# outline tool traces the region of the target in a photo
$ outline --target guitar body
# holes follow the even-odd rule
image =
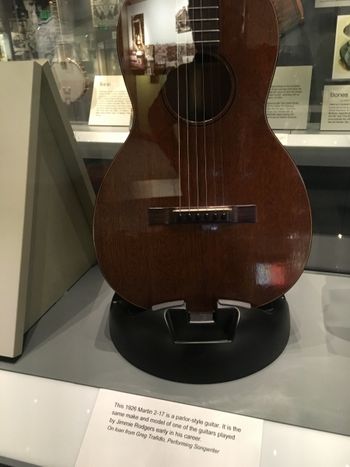
[[[311,234],[310,208],[305,187],[294,163],[269,128],[265,114],[265,104],[274,71],[278,42],[276,18],[270,0],[191,0],[189,20],[181,25],[184,30],[190,24],[209,24],[215,10],[219,32],[205,36],[204,27],[199,31],[177,33],[177,43],[172,42],[173,31],[169,32],[169,45],[160,46],[143,36],[145,54],[136,65],[132,59],[130,29],[138,8],[144,11],[144,25],[137,28],[142,36],[159,12],[150,10],[155,0],[147,0],[130,6],[126,1],[121,10],[118,32],[118,51],[124,77],[134,111],[134,121],[129,137],[118,153],[104,179],[97,198],[94,223],[94,240],[99,264],[106,279],[122,298],[135,305],[146,308],[169,301],[184,300],[192,312],[212,311],[219,299],[242,301],[259,307],[281,296],[296,282],[303,270],[309,253]],[[169,21],[175,21],[176,1],[167,0],[174,12]],[[164,61],[164,48],[173,60]],[[163,20],[159,15],[159,29]]]

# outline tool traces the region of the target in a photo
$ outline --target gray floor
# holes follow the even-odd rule
[[[233,382],[198,386],[171,382],[146,374],[131,365],[117,353],[109,337],[108,324],[108,311],[113,292],[105,283],[97,267],[88,272],[27,334],[23,354],[16,362],[0,360],[1,369],[93,386],[112,389],[207,407],[310,428],[350,435],[350,400],[348,391],[350,380],[350,327],[340,321],[347,318],[347,304],[350,300],[350,279],[306,273],[287,295],[292,317],[292,332],[286,349],[276,361],[260,372]],[[338,332],[340,326],[342,333]]]

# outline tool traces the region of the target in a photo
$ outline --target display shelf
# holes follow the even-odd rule
[[[300,147],[301,148],[334,148],[338,149],[343,148],[349,148],[350,144],[350,135],[346,133],[326,132],[320,132],[309,130],[311,131],[300,132],[293,131],[287,132],[280,132],[276,131],[276,135],[282,144],[288,148]]]
[[[2,418],[0,444],[0,465],[11,467],[34,467],[46,465],[53,467],[74,467],[98,394],[98,388],[77,385],[4,371],[0,371],[1,386],[3,390],[0,394],[0,407]],[[350,450],[350,441],[348,437],[272,422],[264,420],[260,467],[315,467],[345,467],[349,466]],[[35,436],[27,435],[32,432],[35,426]],[[15,436],[17,443],[12,443]]]
[[[323,132],[318,132],[314,130],[307,131],[276,131],[275,133],[282,145],[284,145],[298,165],[319,166],[347,167],[350,166],[349,150],[350,144],[350,135],[345,133]],[[80,148],[82,157],[86,159],[113,159],[118,149],[125,141],[129,133],[128,127],[90,127],[84,124],[73,124],[73,129],[75,136]]]
[[[350,435],[350,403],[348,395],[350,380],[349,366],[350,352],[350,319],[347,311],[350,300],[350,278],[305,272],[297,283],[287,294],[292,319],[291,333],[287,348],[275,362],[260,372],[234,382],[198,386],[172,382],[154,377],[139,370],[126,362],[115,349],[109,336],[108,313],[113,292],[102,278],[98,268],[93,268],[29,331],[26,337],[23,356],[14,362],[0,361],[0,369],[61,380],[90,386],[99,387],[152,396],[251,416],[268,420],[342,434]]]
[[[261,467],[321,466],[326,467],[350,465],[350,403],[348,399],[350,346],[350,320],[348,310],[350,299],[350,277],[306,272],[287,295],[292,317],[291,335],[286,350],[274,363],[254,375],[232,382],[200,386],[175,383],[151,376],[132,366],[117,353],[110,339],[108,327],[108,311],[113,292],[102,278],[97,266],[88,272],[26,335],[23,355],[15,361],[0,360],[0,413],[0,462],[16,467],[24,465],[73,466],[81,444],[97,394],[97,388],[106,388],[256,417],[264,420]]]
[[[97,159],[112,160],[114,157],[117,151],[125,141],[129,133],[128,127],[103,127],[91,126],[81,123],[83,124],[73,124],[72,126],[76,141],[77,141],[81,156],[85,159]]]
[[[73,124],[72,126],[75,136],[77,143],[114,143],[118,144],[124,143],[129,133],[128,127],[121,126],[111,127],[107,127],[89,126],[85,124]]]
[[[323,148],[346,148],[350,147],[350,135],[346,133],[326,132],[319,132],[316,130],[311,129],[307,131],[275,131],[276,135],[282,144],[288,147]],[[129,133],[128,127],[103,127],[89,126],[85,124],[72,124],[73,130],[78,143],[114,143],[119,144],[124,143]]]
[[[19,467],[31,465],[68,467],[74,465],[98,392],[96,388],[88,387],[18,374],[0,371],[0,412],[1,416],[0,431],[0,465],[5,465]]]

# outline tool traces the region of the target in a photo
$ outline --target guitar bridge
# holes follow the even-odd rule
[[[196,207],[185,208],[179,207],[154,207],[148,208],[149,224],[152,225],[166,225],[197,224],[227,224],[250,223],[257,223],[257,218],[256,205],[234,205],[232,206]]]

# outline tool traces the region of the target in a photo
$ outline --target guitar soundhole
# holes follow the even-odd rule
[[[197,54],[191,63],[181,65],[169,73],[163,89],[166,104],[174,114],[179,115],[181,119],[194,123],[203,123],[220,117],[224,111],[228,108],[232,101],[234,96],[235,86],[233,74],[226,63],[219,56],[208,54]]]

